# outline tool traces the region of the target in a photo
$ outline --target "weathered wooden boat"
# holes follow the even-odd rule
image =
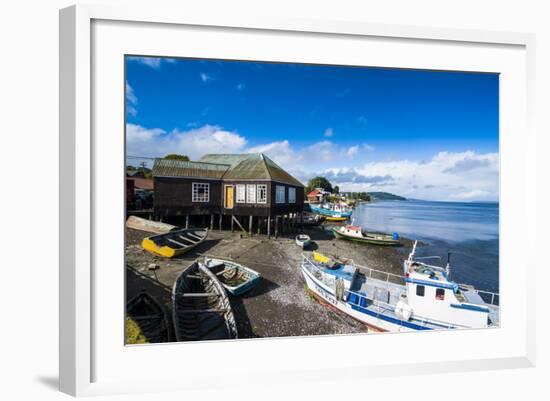
[[[155,343],[168,342],[169,338],[168,320],[163,307],[151,296],[147,292],[142,292],[127,303],[127,315],[139,329],[140,333],[146,340],[141,342]],[[129,343],[134,343],[130,341]]]
[[[205,262],[204,265],[213,272],[220,281],[224,288],[231,294],[235,296],[243,294],[253,288],[259,281],[261,276],[258,272],[243,265],[230,261],[219,259],[205,258]]]
[[[152,220],[145,219],[140,217],[131,215],[128,218],[126,222],[126,227],[134,229],[158,234],[162,234],[178,228],[176,226],[165,223]]]
[[[381,233],[372,233],[364,231],[359,226],[347,225],[346,226],[334,227],[332,230],[336,237],[339,238],[365,243],[379,245],[389,245],[391,246],[400,245],[399,238],[396,233],[392,235]]]
[[[302,248],[302,249],[307,248],[311,243],[311,237],[305,234],[298,234],[295,239],[296,244]]]
[[[303,255],[301,269],[308,288],[315,297],[376,330],[397,332],[422,330],[499,327],[499,294],[475,289],[470,286],[456,283],[450,279],[450,265],[443,267],[426,264],[415,258],[416,241],[412,251],[403,264],[403,275],[397,275],[373,269],[366,266],[356,266],[353,261],[335,262],[329,258],[320,260]],[[322,263],[328,261],[332,263]]]
[[[172,231],[166,233],[153,236],[143,239],[142,244],[143,248],[152,253],[169,258],[174,257],[189,251],[205,240],[208,234],[208,228],[198,228],[196,229],[184,229]]]
[[[233,312],[227,295],[222,285],[213,272],[198,262],[194,262],[182,271],[175,281],[172,292],[172,308],[174,328],[177,341],[188,341],[234,339],[238,337],[237,328]]]

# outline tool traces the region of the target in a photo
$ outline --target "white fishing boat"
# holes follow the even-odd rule
[[[311,241],[311,237],[305,234],[298,234],[295,239],[296,244],[302,248],[302,249],[306,248],[310,245]]]
[[[449,279],[450,266],[443,267],[425,264],[415,257],[416,241],[413,250],[403,264],[404,272],[402,276],[354,265],[352,261],[337,263],[321,256],[313,258],[303,255],[301,270],[309,289],[316,297],[376,330],[393,332],[440,329],[499,327],[499,294],[478,290],[470,286],[458,284]]]

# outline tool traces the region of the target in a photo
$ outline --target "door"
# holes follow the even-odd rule
[[[226,209],[233,209],[234,201],[234,188],[232,185],[228,185],[226,186],[225,187],[225,205],[224,205]]]

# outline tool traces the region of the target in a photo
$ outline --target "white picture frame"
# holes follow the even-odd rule
[[[527,34],[371,24],[355,21],[308,20],[247,15],[220,16],[157,8],[115,8],[104,6],[78,5],[60,11],[60,390],[73,395],[86,395],[167,390],[198,390],[206,381],[198,369],[178,373],[179,379],[167,370],[144,378],[130,368],[141,360],[153,364],[183,355],[191,358],[199,353],[214,353],[233,360],[253,358],[231,367],[236,372],[248,374],[257,384],[269,386],[281,381],[328,381],[337,373],[346,374],[350,379],[416,373],[448,372],[533,366],[535,350],[534,329],[534,281],[527,278],[535,269],[530,251],[520,258],[520,253],[529,247],[526,239],[511,238],[510,231],[523,226],[533,233],[537,214],[533,198],[535,183],[535,135],[532,126],[534,79],[534,36]],[[124,308],[122,302],[123,248],[117,251],[123,226],[123,163],[123,124],[124,85],[121,53],[167,56],[208,56],[210,47],[215,57],[262,59],[269,57],[279,61],[314,60],[317,45],[294,53],[281,43],[289,39],[301,43],[326,43],[333,53],[323,56],[323,62],[364,64],[363,53],[350,53],[354,46],[371,46],[373,52],[368,65],[405,68],[449,69],[497,72],[501,74],[501,261],[502,327],[498,329],[386,335],[361,335],[233,341],[202,344],[170,344],[142,347],[124,347],[122,339]],[[342,364],[335,356],[317,357],[312,351],[320,346],[358,349],[357,357]],[[180,34],[203,38],[199,49],[179,49],[175,38]],[[376,349],[400,349],[413,335],[423,351],[377,353]],[[215,46],[221,34],[231,40],[242,40],[239,53],[225,43],[222,49]],[[426,344],[447,344],[451,341],[458,345],[444,354],[432,352]],[[102,195],[119,187],[120,196],[113,194],[113,207],[106,209]],[[232,379],[219,376],[215,382],[219,388],[232,387]],[[112,278],[108,279],[104,273],[105,261],[112,261]],[[513,276],[509,269],[512,264],[525,268]],[[102,99],[107,101],[113,115],[105,115]],[[112,136],[96,135],[103,128],[111,130]],[[129,39],[129,31],[140,39],[139,45]],[[408,48],[426,57],[414,59]],[[249,40],[251,36],[261,37],[262,42]],[[264,57],[266,46],[273,52]],[[387,51],[377,50],[382,42]],[[509,298],[514,287],[514,303]],[[97,296],[98,287],[103,295]]]

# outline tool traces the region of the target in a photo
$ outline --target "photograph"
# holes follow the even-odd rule
[[[125,231],[125,323],[125,345],[214,340],[413,332],[417,331],[499,328],[499,73],[390,68],[378,66],[309,64],[285,62],[189,58],[126,54],[124,59],[125,165]]]

